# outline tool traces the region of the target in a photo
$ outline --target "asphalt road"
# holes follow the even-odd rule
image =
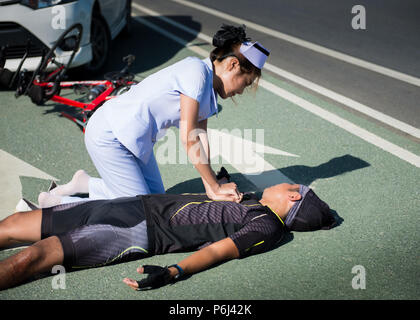
[[[353,30],[351,23],[353,18],[352,8],[356,3],[349,0],[336,1],[332,0],[313,1],[309,0],[262,0],[257,2],[249,0],[215,0],[211,1],[199,0],[192,0],[191,3],[196,3],[236,17],[250,21],[259,25],[359,59],[415,77],[420,78],[420,18],[420,2],[412,0],[406,1],[388,0],[377,2],[363,0],[357,3],[364,6],[366,11],[366,29]],[[262,42],[272,53],[267,62],[278,67],[394,118],[417,128],[420,127],[420,87],[367,69],[345,62],[253,29],[248,27],[249,34],[253,39]],[[134,0],[139,4],[169,17],[207,35],[212,36],[222,23],[232,22],[174,1],[162,0]]]
[[[258,153],[264,165],[262,174],[247,175],[247,161],[233,162],[225,150],[212,160],[213,168],[226,167],[242,192],[261,192],[265,186],[288,181],[308,185],[337,213],[338,226],[331,230],[289,233],[277,248],[263,254],[222,264],[161,289],[139,292],[128,289],[122,281],[123,277],[142,278],[135,271],[140,264],[171,265],[186,257],[189,253],[165,254],[99,268],[91,268],[65,273],[65,290],[52,287],[53,275],[46,273],[19,286],[0,292],[0,300],[88,300],[92,299],[131,300],[223,300],[264,300],[275,301],[292,299],[395,300],[403,299],[418,300],[420,296],[419,270],[420,182],[420,140],[379,120],[361,113],[315,90],[317,85],[339,92],[349,98],[361,101],[372,109],[404,105],[410,114],[403,119],[403,108],[382,110],[392,117],[391,110],[398,115],[398,119],[419,128],[414,102],[418,97],[418,87],[313,51],[250,28],[248,33],[271,50],[269,64],[310,80],[312,85],[297,84],[285,73],[266,70],[255,95],[248,92],[232,101],[219,99],[219,116],[208,119],[211,132],[224,132],[222,142],[241,141],[249,129],[255,143],[257,130],[264,130],[264,142]],[[40,192],[46,191],[53,176],[60,183],[69,181],[76,170],[84,168],[91,176],[98,176],[84,146],[82,130],[73,122],[60,116],[61,111],[74,112],[72,108],[49,101],[44,106],[35,106],[27,96],[15,99],[13,91],[1,90],[0,95],[0,212],[1,219],[12,213],[19,198],[24,197],[36,203]],[[276,30],[276,20],[281,31],[317,44],[414,76],[419,76],[415,55],[414,9],[386,4],[376,12],[367,1],[367,31],[349,30],[351,5],[340,7],[331,1],[328,6],[314,5],[310,2],[260,2],[256,5],[244,0],[239,12],[231,2],[212,1],[210,6]],[[121,59],[130,52],[137,57],[131,69],[139,80],[164,67],[189,56],[206,57],[212,48],[206,40],[227,20],[173,1],[143,0],[133,2],[134,23],[131,37],[118,37],[113,41],[106,71],[120,70],[122,66]],[[160,155],[159,166],[167,193],[204,192],[199,175],[192,165],[178,160],[186,153],[177,142],[179,130],[170,128],[166,137],[156,143],[155,154]],[[365,289],[353,284],[362,267],[365,271]],[[164,161],[173,146],[176,151],[176,161],[172,163]],[[21,249],[0,250],[0,261]],[[74,93],[62,93],[72,99]],[[212,156],[220,151],[212,147]],[[357,45],[364,48],[357,52]]]

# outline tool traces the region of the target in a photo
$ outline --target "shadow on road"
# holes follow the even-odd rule
[[[365,168],[371,166],[368,162],[348,154],[346,155],[334,158],[325,163],[313,167],[301,165],[291,166],[277,169],[297,184],[309,185],[319,179],[323,179],[341,175],[346,173]],[[201,178],[197,178],[182,182],[166,190],[167,193],[177,194],[188,193],[205,193],[205,191]],[[231,181],[235,182],[241,192],[253,192],[261,199],[263,190],[255,191],[256,187],[251,183],[240,173],[233,173],[231,176]],[[334,216],[336,220],[336,228],[344,221],[335,210],[331,208],[331,212]],[[289,242],[291,239],[287,238],[285,241]],[[285,181],[278,181],[279,184]],[[284,244],[283,240],[281,244]]]
[[[345,173],[364,168],[369,167],[370,164],[359,158],[347,154],[347,155],[334,158],[325,163],[313,167],[300,165],[291,166],[277,169],[297,184],[309,185],[318,179],[322,179],[334,177]],[[182,182],[168,189],[166,193],[172,193],[176,194],[183,193],[201,193],[205,191],[201,178],[197,178]],[[231,181],[235,182],[240,190],[244,192],[256,191],[256,187],[251,183],[240,173],[233,173],[231,176]],[[262,193],[262,190],[256,192],[257,195]],[[278,181],[279,184],[285,181]]]
[[[174,57],[180,50],[185,49],[183,46],[165,37],[161,34],[151,29],[139,22],[133,19],[132,24],[132,30],[129,36],[121,34],[113,40],[110,50],[109,58],[102,73],[95,77],[98,79],[103,77],[106,72],[121,70],[124,66],[122,59],[129,54],[135,55],[136,59],[130,68],[131,72],[138,74],[160,66]],[[191,27],[199,33],[201,29],[201,24],[193,20],[191,16],[163,16],[166,18],[180,22]],[[141,18],[155,25],[162,25],[161,17],[145,16]],[[182,33],[182,38],[188,42],[196,38],[196,34]],[[91,79],[88,74],[77,74],[76,76],[87,80]]]

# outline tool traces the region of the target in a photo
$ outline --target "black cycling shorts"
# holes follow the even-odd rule
[[[126,258],[137,258],[148,254],[148,242],[146,222],[142,201],[139,197],[127,197],[109,200],[99,200],[71,203],[42,209],[41,239],[56,235],[62,244],[64,255],[64,266],[73,268],[99,266],[119,261]]]

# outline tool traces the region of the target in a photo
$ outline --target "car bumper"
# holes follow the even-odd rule
[[[92,52],[90,43],[88,45],[81,47],[75,55],[75,56],[70,67],[72,68],[83,65],[91,61],[92,57]],[[21,68],[21,70],[25,69],[29,71],[35,71],[39,64],[41,60],[41,56],[36,56],[34,57],[28,57],[24,62]],[[18,58],[19,59],[7,59],[5,63],[4,68],[5,68],[13,72],[17,70],[22,59]],[[61,55],[55,59],[58,62],[65,64],[67,63],[70,56],[70,52],[69,54],[65,54]]]
[[[83,27],[83,33],[81,42],[81,46],[74,58],[71,67],[79,66],[89,62],[92,57],[90,42],[90,28],[91,18],[90,16],[92,1],[83,0],[64,4],[60,6],[65,18],[57,27],[57,12],[51,7],[35,10],[19,4],[15,4],[1,7],[0,14],[0,47],[7,44],[5,68],[15,72],[27,48],[28,38],[30,42],[28,56],[22,68],[26,68],[29,72],[35,70],[42,56],[42,52],[51,48],[66,28],[75,23],[81,23]],[[65,62],[69,55],[64,53],[56,59],[60,62]]]

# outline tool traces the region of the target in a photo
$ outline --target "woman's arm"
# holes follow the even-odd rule
[[[201,124],[201,129],[198,121],[199,103],[195,100],[180,93],[180,103],[181,107],[180,122],[180,130],[181,140],[187,152],[189,158],[199,172],[202,178],[212,187],[216,188],[217,184],[216,175],[210,166],[208,154],[205,150],[199,134],[204,132],[203,131],[204,124]]]
[[[182,268],[184,274],[193,274],[204,270],[217,263],[239,258],[239,251],[231,238],[225,238],[210,245],[196,252],[179,262],[178,266]],[[165,268],[154,266],[143,266],[136,269],[140,274],[149,273],[148,278],[142,280],[140,287],[151,287],[155,288],[169,283],[173,277],[177,275],[179,271],[176,267]],[[139,282],[129,278],[125,278],[124,281],[127,285],[135,289],[139,289]],[[147,269],[152,270],[152,272],[147,271]]]
[[[207,132],[207,119],[201,120],[203,121],[198,122],[199,136],[201,142],[204,150],[206,159],[207,159],[207,162],[210,166],[210,149]]]
[[[208,196],[215,200],[221,200],[240,201],[240,195],[234,183],[225,184],[221,186],[217,181],[216,176],[210,165],[210,153],[206,129],[207,131],[207,121],[198,122],[199,103],[195,100],[180,93],[181,116],[180,117],[180,130],[181,140],[187,152],[188,156],[202,178]]]
[[[199,135],[200,141],[202,144],[205,155],[207,162],[211,169],[211,163],[210,159],[211,159],[209,142],[208,138],[207,129],[207,119],[205,119],[199,122],[198,121]],[[204,186],[207,193],[211,193],[211,187],[207,181],[202,177],[202,181]],[[223,183],[217,180],[217,177],[216,179],[219,185]]]

